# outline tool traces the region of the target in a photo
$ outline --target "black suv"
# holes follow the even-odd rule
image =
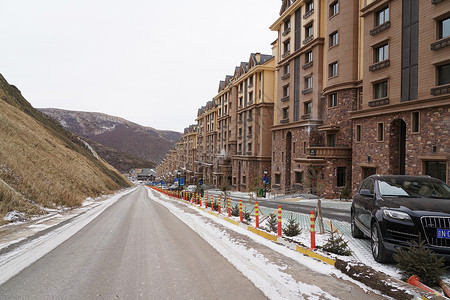
[[[416,176],[394,175],[387,176],[373,175],[363,180],[359,187],[358,191],[354,197],[351,209],[351,228],[353,237],[360,238],[365,235],[371,239],[371,248],[374,259],[378,262],[387,262],[392,260],[392,255],[395,249],[401,247],[408,247],[411,240],[419,241],[419,236],[427,242],[427,247],[446,259],[447,264],[450,260],[450,187],[440,180],[427,176]]]

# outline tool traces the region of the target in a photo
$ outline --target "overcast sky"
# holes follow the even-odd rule
[[[145,126],[180,131],[194,122],[199,108],[216,95],[219,83],[227,75],[233,75],[235,67],[242,61],[248,61],[251,52],[259,52],[272,55],[271,44],[278,36],[268,28],[277,19],[281,5],[281,0],[175,0],[171,1],[139,0],[0,0],[0,72],[10,84],[16,85],[28,101],[36,108],[58,108],[72,110],[99,112],[121,117]]]

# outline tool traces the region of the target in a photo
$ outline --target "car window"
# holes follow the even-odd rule
[[[364,180],[361,185],[360,190],[363,189],[368,189],[373,195],[374,193],[374,183],[373,179],[369,178],[368,178]]]
[[[409,195],[401,186],[397,186],[384,181],[379,181],[379,190],[381,195],[386,196],[409,196]]]
[[[445,183],[431,179],[426,178],[414,179],[415,180],[400,178],[391,178],[384,181],[380,181],[379,186],[381,195],[420,197],[428,197],[435,198],[450,199],[450,187],[445,184]]]

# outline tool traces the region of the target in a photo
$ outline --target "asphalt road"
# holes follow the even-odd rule
[[[262,299],[266,297],[258,289],[215,250],[198,235],[162,206],[149,199],[146,189],[142,187],[124,196],[76,234],[4,284],[0,286],[0,299],[222,299]],[[226,294],[222,291],[228,286]]]

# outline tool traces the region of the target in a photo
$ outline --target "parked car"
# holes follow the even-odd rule
[[[372,175],[362,181],[356,194],[353,199],[351,210],[351,226],[352,236],[356,238],[370,237],[372,254],[376,262],[387,262],[392,261],[392,255],[396,248],[408,247],[411,240],[419,241],[419,237],[426,242],[428,247],[440,256],[444,256],[448,263],[450,259],[450,187],[440,180],[427,176],[415,176],[393,175],[388,176]]]
[[[189,185],[186,189],[186,191],[191,192],[196,192],[197,186],[195,185]]]

